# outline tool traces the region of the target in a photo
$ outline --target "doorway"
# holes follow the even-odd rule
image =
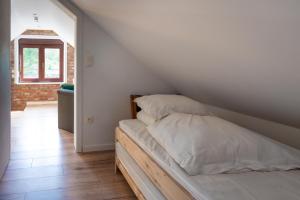
[[[57,149],[61,149],[64,145],[71,145],[74,151],[74,124],[74,93],[76,62],[76,28],[77,18],[57,1],[47,0],[30,0],[26,1],[20,0],[11,0],[11,97],[11,106],[12,110],[11,117],[11,156],[14,157],[14,153],[19,152],[28,153],[36,151],[45,152],[49,151],[56,152]],[[81,148],[77,146],[77,152]]]

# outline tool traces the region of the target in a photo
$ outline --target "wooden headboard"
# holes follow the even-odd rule
[[[137,114],[141,109],[141,108],[137,106],[137,105],[134,101],[136,98],[141,97],[146,95],[150,95],[151,94],[140,95],[132,94],[134,95],[130,95],[130,101],[131,109],[131,113],[132,119],[136,119]],[[180,93],[176,93],[175,95],[181,95]]]
[[[134,101],[136,98],[143,96],[144,95],[130,95],[130,101],[131,109],[131,113],[132,119],[136,119],[137,113],[141,110]]]

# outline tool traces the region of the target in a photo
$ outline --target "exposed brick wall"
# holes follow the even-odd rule
[[[20,35],[39,35],[54,36],[58,36],[58,34],[51,30],[35,30],[29,29],[25,31]]]
[[[11,51],[10,49],[11,57],[11,74],[12,78],[11,91],[12,91],[11,96],[11,110],[24,110],[28,101],[53,101],[57,100],[57,89],[59,88],[59,84],[15,84],[14,57],[14,40],[11,43]],[[74,49],[69,43],[67,46],[67,83],[73,83],[74,73]],[[23,35],[38,35],[53,36],[57,36],[57,34],[50,30],[28,30],[23,33]]]
[[[69,44],[67,46],[67,83],[73,83],[74,81],[74,52],[75,54],[74,50],[74,47]]]

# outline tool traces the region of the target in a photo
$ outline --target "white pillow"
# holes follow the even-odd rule
[[[151,116],[142,110],[143,111],[139,111],[137,114],[137,119],[141,121],[148,126],[154,124],[156,121],[156,119]]]
[[[135,99],[135,101],[140,108],[145,112],[156,119],[157,120],[161,119],[166,116],[170,114],[175,112],[193,114],[204,115],[208,115],[208,112],[206,110],[204,105],[199,102],[196,101],[184,96],[178,95],[152,95],[148,96],[145,96]]]
[[[254,170],[262,171],[285,170],[300,168],[300,151],[274,141],[247,129],[241,127],[225,120],[212,116],[204,116],[176,113],[174,113],[159,121],[147,128],[150,133],[156,140],[168,153],[189,175],[206,174],[233,173]]]

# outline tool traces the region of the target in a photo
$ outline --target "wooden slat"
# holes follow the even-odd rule
[[[120,143],[127,151],[153,183],[161,192],[167,199],[172,200],[186,200],[193,199],[193,197],[181,186],[168,174],[150,157],[133,141],[119,128],[117,126],[116,131],[116,141]]]
[[[135,99],[142,96],[143,95],[130,95],[130,99],[131,111],[132,119],[136,119],[137,115],[137,112],[140,110],[136,103],[134,101]]]
[[[138,187],[130,176],[127,169],[126,168],[118,158],[116,158],[116,165],[118,168],[122,173],[129,185],[135,194],[138,199],[141,200],[146,200],[144,196]]]

